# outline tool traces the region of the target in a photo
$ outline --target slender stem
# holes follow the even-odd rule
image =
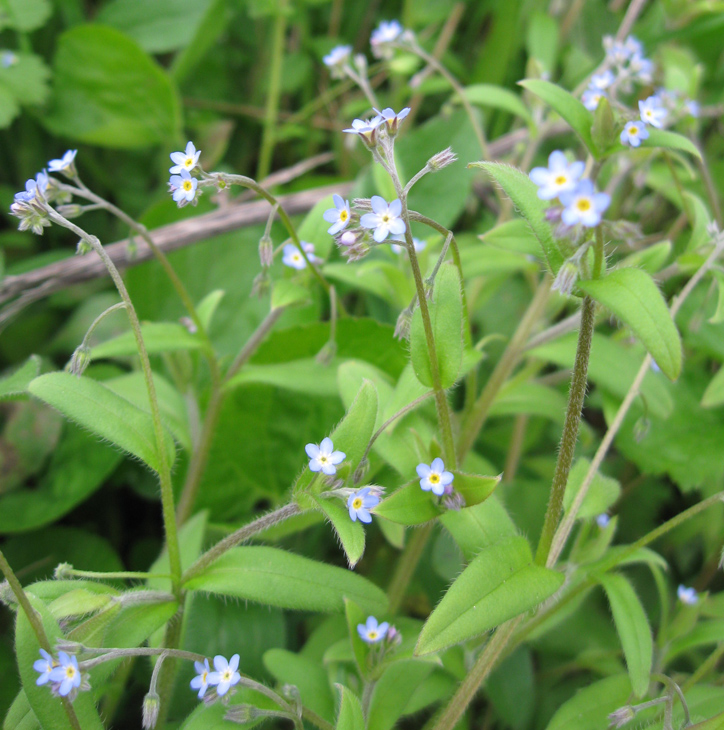
[[[529,418],[527,414],[519,414],[514,421],[513,430],[503,473],[505,481],[509,482],[514,479],[522,453],[526,430]]]
[[[290,503],[259,518],[233,532],[199,557],[193,565],[183,574],[182,583],[186,583],[201,572],[228,550],[258,533],[291,517],[302,513],[301,508],[295,503]]]
[[[88,329],[83,339],[82,345],[87,346],[90,339],[95,329],[104,318],[110,314],[125,308],[125,302],[120,302],[110,307],[97,316]]]
[[[715,669],[718,663],[724,654],[724,643],[720,643],[714,651],[699,666],[696,670],[682,685],[682,690],[686,691],[695,686],[708,674]]]
[[[597,225],[595,231],[594,257],[593,274],[593,278],[596,279],[600,278],[603,269],[604,257],[604,249],[603,230],[601,225]]]
[[[690,225],[694,226],[694,218],[684,194],[683,186],[674,165],[670,155],[665,151],[662,152],[663,156],[671,175],[681,200],[682,208]]]
[[[665,675],[661,674],[652,674],[651,677],[654,681],[662,682],[667,688],[673,697],[674,692],[677,695],[684,711],[684,728],[688,727],[691,723],[691,719],[688,704],[681,689],[678,684]]]
[[[302,709],[302,717],[317,726],[321,730],[335,730],[333,725],[305,706]]]
[[[583,301],[581,323],[565,421],[548,504],[543,527],[536,555],[536,563],[545,564],[549,553],[553,537],[563,510],[563,499],[570,469],[575,451],[587,383],[588,364],[594,328],[595,314],[595,304],[593,298],[586,296]]]
[[[373,109],[379,108],[379,103],[372,89],[366,76],[355,72],[348,64],[344,66],[344,71],[347,75],[363,92]]]
[[[264,179],[270,172],[275,140],[281,85],[281,76],[286,32],[288,20],[287,5],[286,0],[282,0],[278,6],[273,28],[271,58],[269,69],[264,124],[256,178]]]
[[[429,522],[414,531],[398,561],[388,589],[389,609],[390,614],[394,616],[398,613],[404,597],[434,526],[434,522]]]
[[[636,20],[642,11],[647,0],[632,0],[627,10],[623,20],[616,34],[616,40],[623,41],[630,32]]]
[[[174,509],[174,499],[170,468],[167,457],[165,436],[150,363],[137,314],[122,278],[115,265],[97,238],[89,234],[57,213],[53,208],[47,206],[48,216],[60,225],[72,231],[92,247],[101,258],[116,286],[126,306],[126,311],[135,339],[147,388],[159,463],[159,478],[161,489],[162,509],[174,594],[178,596],[180,592],[181,564],[178,537]]]
[[[62,576],[71,576],[81,578],[108,580],[116,579],[125,580],[129,580],[166,579],[171,579],[172,575],[168,574],[152,573],[132,571],[112,572],[102,572],[78,570],[73,568],[63,569]]]
[[[235,359],[224,377],[225,386],[230,380],[248,361],[274,326],[274,325],[284,312],[286,308],[282,306],[271,310],[257,328]]]

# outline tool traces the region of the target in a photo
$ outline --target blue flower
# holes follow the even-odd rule
[[[376,242],[380,243],[385,240],[390,233],[395,234],[403,234],[406,230],[406,224],[400,217],[402,210],[401,200],[397,199],[388,204],[381,196],[372,196],[371,200],[371,204],[373,212],[363,215],[360,220],[360,225],[365,228],[374,229],[373,237]]]
[[[403,34],[403,27],[397,20],[390,21],[382,21],[372,33],[370,39],[373,55],[378,58],[390,58],[394,50],[389,46],[396,41]]]
[[[407,107],[402,109],[399,113],[395,113],[392,108],[386,108],[381,111],[374,109],[374,110],[381,119],[387,126],[388,132],[393,137],[397,132],[400,122],[405,119],[411,110]]]
[[[0,66],[3,68],[8,68],[18,63],[18,58],[16,54],[11,51],[3,51],[0,55]]]
[[[679,585],[677,591],[677,595],[680,601],[686,605],[694,605],[698,603],[699,597],[697,591],[692,587],[686,587],[683,585]]]
[[[218,696],[224,696],[231,687],[239,683],[241,679],[241,674],[237,671],[240,659],[239,654],[234,654],[229,662],[222,655],[216,655],[213,660],[215,671],[210,673],[207,678],[208,684],[215,685]]]
[[[597,108],[602,98],[607,98],[607,94],[603,90],[593,87],[589,87],[583,94],[581,100],[586,109],[590,111],[595,111]]]
[[[81,673],[78,666],[78,662],[76,656],[70,656],[65,652],[59,651],[59,666],[54,667],[47,676],[50,681],[59,685],[57,691],[59,695],[65,697],[74,689],[80,687],[81,681]]]
[[[343,67],[349,63],[352,51],[352,47],[348,45],[341,45],[333,48],[328,55],[323,56],[323,62],[330,70],[333,78],[342,78],[344,75]]]
[[[628,71],[641,82],[646,83],[650,83],[653,79],[654,64],[651,60],[639,54],[634,54],[629,61]]]
[[[605,512],[596,516],[595,520],[597,525],[601,529],[605,529],[610,522],[610,516]]]
[[[344,133],[356,134],[361,137],[368,147],[374,147],[376,143],[376,130],[383,120],[380,116],[376,116],[369,120],[354,119],[351,127],[343,130]]]
[[[585,166],[581,160],[569,163],[563,152],[556,150],[551,153],[548,160],[549,168],[537,167],[532,169],[529,175],[530,179],[538,186],[538,197],[543,200],[550,200],[558,197],[561,193],[575,189],[578,181],[584,172]]]
[[[190,687],[195,690],[198,690],[198,698],[202,699],[209,685],[210,668],[208,659],[204,659],[203,663],[196,661],[193,663],[198,674],[190,682]]]
[[[292,268],[299,270],[306,268],[307,262],[295,244],[288,244],[284,246],[283,253],[282,263]],[[320,260],[314,254],[314,246],[312,243],[301,241],[301,245],[309,260],[314,263]]]
[[[593,89],[601,91],[610,87],[615,82],[615,75],[609,68],[600,73],[592,75],[589,84],[589,89]]]
[[[442,496],[445,492],[447,487],[453,483],[454,476],[451,472],[445,471],[444,462],[440,457],[434,459],[430,465],[420,463],[416,468],[417,473],[420,478],[420,486],[425,491],[431,491],[438,496]]]
[[[426,242],[414,237],[413,238],[413,246],[416,253],[423,251],[426,247]],[[391,244],[391,250],[396,254],[401,254],[407,250],[405,245]],[[405,239],[404,234],[399,234],[391,237],[391,240],[399,241],[401,243],[405,243]]]
[[[15,194],[14,199],[15,202],[29,202],[35,198],[37,185],[35,179],[27,179],[25,186],[25,190]]]
[[[334,451],[333,441],[329,437],[325,437],[322,441],[320,445],[310,443],[305,446],[305,450],[310,460],[309,467],[312,472],[317,472],[321,471],[326,475],[330,476],[336,474],[337,469],[337,465],[344,461],[346,454],[340,451]]]
[[[575,190],[563,192],[560,196],[560,200],[564,207],[561,216],[563,222],[567,225],[572,226],[580,223],[585,227],[595,227],[600,223],[602,214],[608,207],[611,201],[610,196],[605,193],[596,193],[592,182],[587,179],[579,182]]]
[[[662,128],[667,116],[667,110],[662,106],[659,98],[655,95],[638,102],[641,119],[644,122],[656,128]]]
[[[323,219],[332,224],[327,232],[331,235],[335,235],[344,229],[348,224],[351,218],[349,202],[338,195],[334,193],[333,200],[335,207],[325,210],[323,214]]]
[[[175,164],[168,171],[173,174],[182,174],[182,171],[191,172],[198,162],[200,154],[200,150],[197,151],[193,142],[189,141],[184,152],[175,152],[170,154],[170,158]]]
[[[700,107],[699,103],[695,100],[689,100],[684,104],[684,109],[691,117],[698,118],[700,114]]]
[[[67,150],[61,159],[52,159],[48,164],[48,169],[52,172],[64,172],[73,170],[74,161],[77,154],[77,150]]]
[[[372,520],[369,510],[376,506],[380,501],[379,497],[373,493],[372,487],[365,487],[349,495],[347,503],[350,517],[354,522],[358,519],[364,523],[370,523]]]
[[[357,630],[359,635],[362,640],[369,644],[378,643],[384,639],[389,629],[389,622],[384,622],[379,625],[377,619],[373,616],[369,616],[364,624],[357,624]]]
[[[628,121],[626,124],[620,135],[620,139],[622,143],[635,147],[639,147],[642,141],[649,137],[649,133],[645,123],[643,122]]]
[[[33,669],[41,674],[36,680],[36,684],[40,686],[46,684],[50,679],[50,675],[56,665],[55,661],[49,653],[42,649],[40,649],[40,653],[43,657],[43,659],[36,660],[33,665]]]
[[[179,175],[171,175],[169,182],[169,189],[172,193],[173,200],[181,207],[194,200],[196,194],[198,183],[197,179],[191,176],[186,169],[182,169]]]

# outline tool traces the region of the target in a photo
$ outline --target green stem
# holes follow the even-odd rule
[[[563,510],[563,498],[575,450],[587,384],[588,365],[595,321],[595,301],[588,296],[583,299],[581,323],[565,421],[548,504],[543,527],[536,555],[536,563],[540,565],[545,564],[550,550],[554,534]]]
[[[171,700],[178,661],[174,658],[164,662],[158,677],[158,691],[160,703],[157,726],[162,728],[165,724],[168,714],[171,708]],[[163,639],[163,647],[160,653],[167,653],[172,657],[178,657],[178,647],[180,646],[183,627],[183,620],[185,597],[182,593],[179,609],[173,617],[167,622]]]
[[[132,571],[110,572],[102,572],[78,570],[72,568],[62,570],[62,577],[71,576],[79,578],[83,578],[105,580],[115,580],[113,579],[126,580],[171,579],[172,575],[168,574],[151,573]]]
[[[281,85],[281,77],[285,40],[288,18],[286,0],[282,0],[277,8],[272,37],[272,53],[269,72],[263,132],[257,170],[257,179],[263,179],[269,174],[275,142],[277,118],[278,116]]]
[[[390,614],[394,616],[398,613],[407,589],[415,571],[434,526],[432,521],[414,531],[397,563],[395,571],[390,581],[388,590],[389,608]]]
[[[679,194],[684,212],[690,225],[694,226],[694,219],[684,194],[684,190],[680,179],[677,173],[670,155],[665,151],[662,152],[663,156],[670,172],[676,188]]]
[[[593,274],[593,278],[596,279],[600,278],[603,269],[604,257],[604,249],[603,230],[601,225],[597,225],[595,230],[594,259]]]
[[[185,571],[181,580],[184,584],[200,573],[228,550],[256,534],[293,516],[301,514],[302,510],[297,504],[293,502],[262,516],[232,533],[200,556],[193,565]]]
[[[317,726],[321,730],[335,730],[334,726],[307,707],[302,707],[302,717]]]

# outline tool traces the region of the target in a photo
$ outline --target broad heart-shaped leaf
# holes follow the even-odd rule
[[[336,450],[346,453],[345,464],[349,464],[348,471],[353,473],[366,450],[373,433],[377,417],[378,403],[377,391],[374,384],[370,380],[365,380],[345,416],[330,435]],[[304,498],[304,493],[312,483],[316,474],[310,471],[308,465],[299,478],[294,488],[295,497],[304,509],[308,506]],[[321,490],[323,482],[319,478],[315,483],[316,491]],[[323,436],[319,438],[320,443]]]
[[[365,730],[365,722],[360,701],[354,693],[348,688],[340,684],[335,684],[341,695],[340,707],[335,730]]]
[[[367,726],[368,730],[391,730],[399,717],[405,714],[405,707],[419,686],[427,677],[435,666],[431,662],[409,659],[392,663],[382,674],[375,685],[371,699]]]
[[[608,726],[608,715],[615,710],[627,704],[630,698],[631,686],[628,676],[624,674],[618,674],[598,681],[578,691],[575,695],[559,708],[545,730],[599,730]]]
[[[600,279],[579,282],[579,288],[607,308],[632,330],[641,341],[661,369],[671,380],[675,380],[681,372],[682,358],[682,350],[680,337],[663,297],[650,275],[639,269],[625,268],[613,270]]]
[[[38,675],[33,666],[34,661],[41,658],[39,652],[40,647],[33,630],[23,611],[19,610],[17,615],[15,637],[15,648],[21,680],[29,703],[43,730],[69,730],[72,726],[59,699],[53,696],[48,686],[36,686]],[[94,706],[92,693],[81,691],[72,705],[83,730],[103,730],[103,725]],[[27,593],[28,599],[40,618],[51,646],[54,647],[56,640],[62,637],[62,632],[43,602],[31,593]]]
[[[9,375],[0,380],[0,400],[2,400],[26,393],[28,385],[38,375],[40,368],[40,359],[38,355],[33,355],[22,365]]]
[[[397,490],[371,510],[372,514],[382,517],[394,523],[410,526],[419,525],[430,521],[443,514],[443,509],[437,505],[437,498],[430,492],[422,490],[417,480]]]
[[[415,652],[420,655],[435,652],[477,636],[520,614],[532,609],[555,592],[563,583],[564,578],[562,574],[533,564],[530,548],[526,538],[515,536],[496,544],[482,549],[458,578],[452,584],[423,627]]]
[[[199,590],[246,599],[284,608],[325,612],[344,611],[344,598],[348,597],[373,614],[383,614],[387,608],[387,598],[384,592],[368,580],[347,570],[308,559],[276,548],[257,546],[245,546],[231,549],[203,571],[186,583],[185,588],[192,590]]]
[[[461,286],[457,268],[451,264],[444,264],[439,270],[435,280],[432,300],[428,302],[429,313],[437,358],[441,386],[445,389],[453,385],[458,376],[462,360],[463,343],[462,338],[463,319]],[[421,310],[418,305],[412,317],[410,346],[412,364],[418,380],[424,385],[430,387],[434,386],[433,374]]]
[[[460,493],[465,500],[465,507],[471,507],[484,501],[490,496],[501,479],[502,475],[492,477],[465,473],[457,471],[453,471],[454,477],[453,485],[454,491]]]
[[[528,79],[517,82],[522,86],[543,100],[563,118],[579,136],[594,157],[598,157],[598,151],[593,141],[591,131],[594,116],[584,107],[582,103],[566,90],[557,85],[550,82],[538,79]]]
[[[100,25],[88,24],[73,27],[59,35],[54,63],[54,94],[49,112],[42,117],[43,124],[56,134],[91,144],[118,149],[138,149],[181,137],[181,113],[178,93],[166,72],[149,57],[136,42],[117,30]]]
[[[28,386],[29,392],[58,410],[66,417],[138,458],[158,472],[160,463],[151,416],[112,391],[101,383],[86,377],[79,378],[66,372],[54,372],[37,377]],[[167,452],[167,463],[172,464],[175,457],[175,449],[173,439],[168,431],[164,428],[164,441]]]
[[[365,531],[361,521],[352,521],[344,503],[337,498],[324,499],[315,497],[315,501],[321,510],[330,521],[346,555],[350,568],[354,568],[364,553],[365,543]]]
[[[545,213],[548,207],[546,202],[538,198],[537,187],[528,176],[516,168],[506,164],[491,162],[472,162],[467,167],[478,167],[484,170],[503,190],[512,201],[516,209],[526,221],[540,244],[544,258],[551,273],[555,276],[563,263],[564,258],[556,244],[551,226],[545,219]]]
[[[640,699],[645,695],[649,685],[653,654],[653,645],[651,632],[644,608],[631,585],[625,577],[619,574],[611,573],[598,578],[607,595],[616,627],[622,646],[634,694]]]

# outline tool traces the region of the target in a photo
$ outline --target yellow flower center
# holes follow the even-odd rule
[[[65,669],[66,676],[68,679],[72,679],[75,677],[76,671],[74,666],[72,665],[68,665]]]
[[[190,180],[185,180],[182,184],[183,189],[187,192],[192,190],[193,186]]]
[[[339,217],[340,221],[344,222],[348,219],[348,215],[349,215],[346,209],[345,209],[340,212]]]
[[[634,136],[639,134],[639,132],[638,127],[634,126],[633,126],[629,128],[629,134],[634,135]]]
[[[374,630],[373,631],[369,631],[367,635],[368,640],[372,641],[376,640],[378,636],[378,632]]]
[[[184,166],[188,169],[192,168],[194,163],[193,158],[189,157],[187,157],[184,163]]]
[[[357,497],[353,500],[352,504],[352,508],[356,510],[358,510],[363,507],[363,502],[362,498],[358,497]]]
[[[440,481],[440,475],[434,472],[430,474],[429,479],[429,480],[431,484],[438,484]]]
[[[586,212],[590,210],[592,206],[590,200],[586,199],[587,198],[582,198],[577,201],[576,206],[578,210],[582,212]]]
[[[388,223],[390,219],[389,215],[387,214],[386,214],[381,217],[383,223]]]
[[[567,181],[567,177],[564,175],[560,175],[555,178],[555,184],[560,185],[558,186],[565,184]]]
[[[201,675],[201,682],[204,684],[208,683],[207,682],[208,671],[204,671]]]
[[[225,682],[229,682],[233,679],[233,674],[232,669],[228,668],[222,672],[221,677],[222,681]]]
[[[326,455],[320,454],[320,456],[318,458],[319,462],[323,464],[327,463],[329,461],[329,457]]]

